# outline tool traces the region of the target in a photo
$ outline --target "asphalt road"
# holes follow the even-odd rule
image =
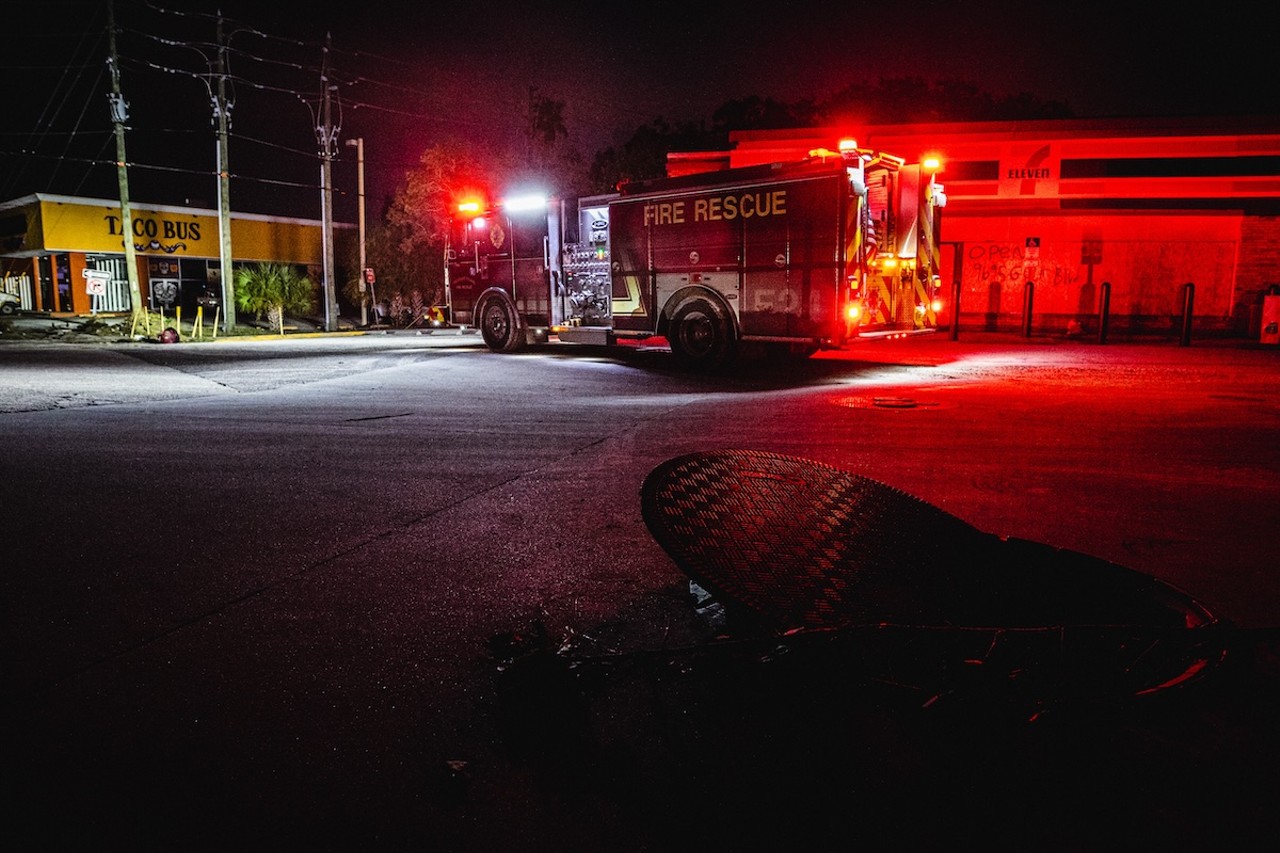
[[[0,342],[0,649],[3,655],[5,838],[10,849],[607,850],[745,849],[765,845],[915,849],[965,842],[996,849],[1094,850],[1175,845],[1258,849],[1277,833],[1280,592],[1275,556],[1280,508],[1280,351],[1251,346],[925,338],[867,343],[781,370],[758,365],[718,376],[680,374],[663,353],[557,349],[498,357],[463,336],[376,335],[184,344]],[[1036,717],[1001,684],[938,702],[893,685],[867,683],[847,658],[799,647],[722,644],[692,605],[687,580],[645,529],[637,496],[646,473],[674,455],[712,449],[767,450],[826,462],[916,495],[983,530],[1087,553],[1154,576],[1199,599],[1231,624],[1229,662],[1205,680],[1147,701],[1060,708]]]

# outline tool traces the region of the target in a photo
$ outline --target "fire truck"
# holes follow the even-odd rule
[[[624,184],[615,193],[572,199],[514,198],[486,207],[470,202],[456,214],[446,254],[446,300],[451,323],[477,328],[491,351],[508,352],[551,342],[605,345],[666,344],[679,364],[694,368],[720,367],[749,349],[793,358],[841,346],[861,334],[935,329],[939,310],[938,231],[946,197],[930,163],[907,164],[904,159],[844,142],[836,149],[814,150],[802,161],[735,168]]]

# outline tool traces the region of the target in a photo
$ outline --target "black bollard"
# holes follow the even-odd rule
[[[952,296],[952,319],[950,331],[950,339],[954,341],[958,340],[959,332],[961,282],[958,273],[953,281]]]
[[[1182,331],[1179,346],[1187,346],[1190,344],[1195,284],[1190,282],[1184,285],[1184,301]]]
[[[1032,317],[1034,294],[1034,282],[1028,280],[1026,284],[1024,306],[1023,331],[1023,337],[1031,337]]]
[[[1105,344],[1107,335],[1109,319],[1109,309],[1111,285],[1109,281],[1104,281],[1101,285],[1099,308],[1098,329],[1098,343]]]

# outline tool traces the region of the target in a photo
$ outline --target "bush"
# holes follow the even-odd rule
[[[309,314],[315,309],[314,286],[310,279],[300,273],[291,265],[274,262],[263,262],[236,269],[234,280],[235,301],[238,310],[253,314],[258,319],[265,317],[283,333],[283,321],[285,313],[298,314]]]

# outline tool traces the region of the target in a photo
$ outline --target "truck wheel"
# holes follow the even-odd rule
[[[725,364],[733,353],[734,343],[730,322],[723,309],[719,309],[705,298],[693,298],[679,305],[671,317],[668,339],[674,357],[681,365],[701,369],[715,369]]]
[[[491,351],[507,353],[514,352],[520,349],[524,342],[524,331],[520,323],[514,305],[505,299],[494,297],[486,300],[481,309],[479,325],[483,340]]]

